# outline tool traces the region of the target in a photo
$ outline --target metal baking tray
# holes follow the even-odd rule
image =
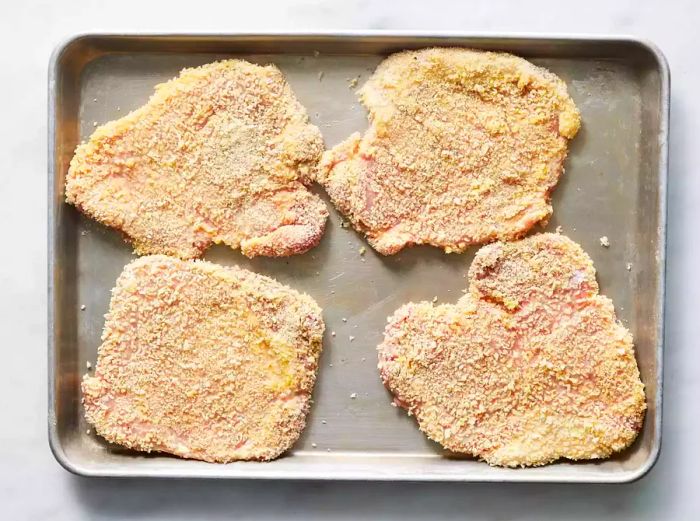
[[[669,74],[664,56],[651,44],[631,38],[584,37],[478,36],[459,34],[391,34],[375,32],[331,34],[164,35],[91,34],[74,37],[57,47],[50,62],[49,81],[49,437],[54,455],[67,470],[88,476],[129,476],[362,480],[576,482],[625,482],[639,478],[652,467],[660,450]],[[404,302],[422,300],[456,301],[465,287],[465,275],[477,247],[462,255],[447,255],[432,247],[413,247],[391,257],[378,256],[370,247],[362,257],[358,250],[367,243],[354,230],[341,228],[339,215],[332,208],[328,229],[320,245],[306,254],[284,259],[247,259],[226,247],[213,247],[204,258],[224,264],[238,264],[311,294],[324,309],[327,330],[312,411],[301,439],[284,457],[270,463],[246,462],[219,465],[130,451],[110,444],[89,432],[83,416],[79,384],[88,360],[94,363],[111,289],[120,271],[134,255],[118,234],[86,218],[64,202],[63,181],[76,144],[90,135],[95,124],[115,119],[146,102],[156,84],[177,75],[180,69],[231,56],[280,66],[330,148],[352,132],[366,128],[366,115],[350,85],[353,77],[362,83],[385,56],[395,51],[433,46],[459,46],[513,52],[562,76],[582,114],[583,128],[571,145],[565,173],[554,193],[554,214],[546,229],[563,228],[563,232],[581,244],[594,260],[602,293],[613,298],[619,318],[632,330],[649,407],[643,429],[633,447],[606,461],[577,463],[564,461],[536,469],[498,469],[476,460],[447,454],[423,435],[406,413],[393,407],[376,370],[376,347],[382,337],[386,317]],[[610,237],[610,248],[600,246],[600,236]]]

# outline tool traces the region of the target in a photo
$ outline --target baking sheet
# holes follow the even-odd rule
[[[84,475],[464,481],[628,481],[643,475],[654,462],[660,445],[668,73],[664,59],[653,47],[637,41],[604,39],[393,35],[375,33],[334,35],[129,35],[88,35],[72,39],[55,51],[50,71],[49,372],[49,438],[55,455],[67,469]],[[588,252],[597,267],[601,293],[612,298],[619,318],[632,330],[649,407],[642,433],[631,448],[607,461],[581,463],[563,462],[536,469],[500,469],[469,458],[451,456],[426,438],[404,411],[390,406],[391,395],[382,387],[376,367],[376,346],[381,340],[386,317],[404,302],[422,300],[456,301],[466,286],[465,277],[476,247],[461,255],[447,255],[432,247],[414,247],[384,258],[368,247],[365,256],[358,251],[367,244],[355,230],[340,228],[341,216],[330,206],[330,223],[320,245],[306,254],[283,259],[248,259],[224,246],[212,247],[204,258],[226,265],[236,264],[267,275],[313,296],[323,308],[327,329],[312,411],[301,439],[285,457],[269,463],[243,462],[215,465],[157,454],[140,454],[107,443],[88,430],[80,403],[79,379],[94,360],[113,284],[133,255],[118,233],[86,218],[63,202],[63,181],[76,143],[92,134],[94,126],[119,117],[145,103],[156,84],[177,75],[181,68],[232,57],[279,65],[330,148],[353,132],[367,128],[366,113],[355,97],[352,79],[363,83],[386,54],[400,49],[452,45],[511,51],[549,69],[563,78],[582,115],[583,127],[571,145],[565,173],[553,194],[554,214],[546,229],[552,231],[558,226]],[[601,235],[610,238],[610,248],[600,246]]]

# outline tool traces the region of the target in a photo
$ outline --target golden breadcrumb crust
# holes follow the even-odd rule
[[[324,154],[318,177],[337,207],[382,255],[393,254],[410,244],[429,244],[453,252],[462,252],[471,244],[519,238],[533,226],[551,216],[550,193],[561,174],[569,140],[577,134],[581,119],[563,81],[548,71],[512,55],[455,48],[436,48],[396,53],[383,61],[358,94],[369,112],[370,127],[362,136],[358,133]]]
[[[390,317],[383,342],[379,347],[379,368],[383,381],[396,398],[396,403],[407,409],[428,436],[451,451],[473,455],[493,465],[510,466],[543,465],[564,457],[573,460],[605,458],[631,444],[640,430],[646,408],[644,390],[635,359],[631,334],[616,319],[612,302],[599,294],[592,261],[576,243],[561,235],[541,234],[513,243],[495,243],[479,250],[469,271],[469,292],[455,304],[436,305],[426,302],[405,304]]]
[[[126,266],[115,287],[105,325],[94,375],[85,375],[82,383],[83,399],[87,421],[108,441],[141,451],[159,451],[211,462],[227,462],[237,460],[271,460],[289,449],[303,430],[315,380],[324,327],[320,309],[311,297],[297,292],[269,278],[235,267],[224,267],[202,261],[186,261],[164,256],[146,256],[138,259]]]
[[[310,124],[305,110],[296,99],[280,71],[274,65],[260,66],[240,60],[228,60],[183,70],[179,77],[158,86],[147,104],[122,118],[99,127],[85,144],[78,146],[66,179],[66,198],[83,212],[106,225],[122,230],[133,242],[138,254],[167,254],[189,259],[200,256],[212,242],[240,248],[245,255],[284,256],[305,251],[318,244],[324,228],[328,212],[322,200],[307,190],[303,183],[310,183],[323,151],[322,137],[318,128]]]

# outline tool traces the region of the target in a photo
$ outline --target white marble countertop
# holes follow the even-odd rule
[[[3,199],[0,209],[4,247],[0,268],[0,347],[4,352],[0,372],[2,423],[0,435],[0,510],[4,519],[68,520],[89,519],[360,519],[364,518],[437,519],[549,519],[688,520],[700,518],[700,499],[696,473],[700,467],[698,398],[700,392],[697,303],[700,297],[700,278],[693,266],[700,257],[700,244],[693,223],[700,218],[700,180],[690,153],[699,146],[700,85],[700,4],[692,1],[667,2],[590,0],[577,3],[532,0],[528,2],[367,1],[225,2],[199,0],[195,2],[127,0],[105,3],[84,0],[69,2],[31,0],[5,4],[0,19],[1,120],[0,129],[0,188]],[[456,30],[469,32],[590,33],[629,34],[653,40],[666,54],[672,70],[672,98],[669,209],[667,309],[663,446],[659,462],[647,477],[630,485],[549,485],[229,482],[83,479],[67,473],[54,460],[48,448],[46,432],[46,77],[49,54],[58,41],[74,33],[93,30],[124,31],[193,31],[282,30],[391,29]]]

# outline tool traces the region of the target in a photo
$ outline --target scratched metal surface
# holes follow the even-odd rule
[[[50,81],[51,120],[50,318],[50,439],[55,455],[69,469],[86,475],[346,479],[545,481],[627,481],[642,475],[655,460],[659,445],[663,308],[663,263],[665,215],[665,157],[667,90],[664,66],[648,47],[632,41],[509,38],[430,38],[348,35],[295,37],[89,37],[73,41],[56,54]],[[541,468],[513,470],[495,468],[471,459],[451,457],[423,436],[405,412],[390,406],[390,396],[381,384],[376,368],[376,346],[381,340],[386,317],[407,300],[457,301],[466,285],[465,275],[477,247],[462,255],[448,255],[429,247],[410,248],[392,257],[381,257],[368,246],[365,256],[358,252],[367,242],[353,230],[341,228],[339,215],[332,208],[328,229],[319,246],[306,254],[285,259],[248,259],[222,245],[208,250],[205,259],[227,265],[237,264],[271,277],[313,296],[323,308],[327,329],[313,408],[305,431],[291,452],[275,462],[214,465],[161,455],[146,455],[111,446],[87,430],[80,403],[79,381],[88,361],[94,363],[112,285],[133,254],[119,234],[84,217],[62,202],[64,177],[75,143],[89,136],[97,124],[117,118],[144,104],[156,84],[176,75],[181,68],[232,56],[280,66],[330,148],[352,132],[366,129],[366,115],[349,83],[354,77],[363,82],[389,51],[435,44],[450,44],[511,50],[562,76],[582,114],[583,128],[571,145],[565,174],[554,192],[554,214],[546,230],[561,226],[564,233],[581,244],[594,260],[602,293],[613,299],[619,317],[633,332],[649,408],[643,432],[632,448],[608,461],[591,463],[563,462]],[[602,248],[598,240],[604,235],[610,238],[610,248]]]

